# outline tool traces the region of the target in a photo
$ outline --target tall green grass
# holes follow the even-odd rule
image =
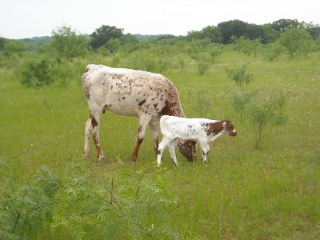
[[[46,87],[42,89],[29,89],[21,86],[13,70],[4,67],[0,68],[0,158],[1,164],[0,203],[0,238],[8,237],[14,239],[131,239],[135,237],[142,239],[320,239],[320,153],[319,144],[320,90],[319,57],[316,53],[309,58],[290,61],[284,57],[269,63],[262,57],[245,56],[232,52],[226,52],[220,56],[210,70],[201,76],[192,68],[187,71],[171,70],[163,74],[176,84],[185,115],[189,117],[206,117],[214,119],[232,119],[238,132],[235,138],[222,137],[213,143],[206,163],[202,162],[201,155],[191,164],[177,152],[179,167],[175,167],[167,150],[164,154],[162,167],[158,169],[149,130],[140,150],[137,165],[130,164],[129,158],[135,142],[138,119],[106,113],[102,116],[101,144],[107,160],[101,162],[94,159],[94,146],[91,140],[91,158],[85,159],[82,154],[84,141],[84,127],[89,114],[87,105],[80,82],[81,75],[66,87]],[[233,94],[238,91],[237,87],[227,76],[225,69],[234,65],[239,66],[249,62],[247,71],[255,76],[249,87],[265,97],[284,92],[287,100],[284,111],[287,123],[280,126],[268,125],[263,133],[262,146],[259,150],[254,149],[255,130],[250,121],[242,121],[230,104]],[[117,194],[116,198],[123,211],[103,211],[104,208],[113,207],[104,200],[111,200],[110,193]],[[22,232],[12,230],[19,222]],[[45,215],[35,214],[37,208]],[[113,180],[114,191],[110,191]]]

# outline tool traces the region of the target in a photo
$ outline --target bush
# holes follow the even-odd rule
[[[39,88],[45,86],[45,85],[49,85],[54,82],[54,78],[52,77],[50,72],[53,67],[53,65],[50,61],[43,59],[41,60],[33,60],[30,62],[26,63],[21,73],[21,84],[27,87],[35,87]]]
[[[15,186],[10,167],[5,161],[0,159],[0,179],[3,187],[0,191],[1,196],[0,203],[0,239],[123,239],[172,239],[179,234],[171,229],[172,214],[176,206],[177,199],[167,194],[165,190],[165,183],[162,178],[146,176],[145,171],[139,171],[138,178],[130,181],[124,178],[108,177],[106,179],[97,181],[88,176],[94,168],[85,163],[71,163],[68,167],[68,172],[64,175],[57,175],[48,166],[43,166],[37,171],[22,185]]]

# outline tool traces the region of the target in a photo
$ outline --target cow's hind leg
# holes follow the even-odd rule
[[[146,129],[150,121],[150,118],[146,117],[140,117],[139,122],[139,124],[137,136],[136,145],[131,156],[131,162],[135,163],[138,155],[139,149],[140,146],[143,141],[145,135]]]
[[[86,123],[85,132],[85,136],[84,153],[85,157],[89,157],[90,155],[89,144],[90,140],[90,136],[92,133],[92,123],[91,114],[90,116]]]
[[[96,149],[97,158],[100,160],[103,160],[104,158],[103,152],[102,152],[99,140],[99,135],[100,121],[101,113],[96,113],[98,112],[92,113],[91,111],[90,117],[87,121],[86,123],[85,134],[85,145],[84,150],[85,156],[89,156],[89,141],[90,135],[92,132],[94,142]]]

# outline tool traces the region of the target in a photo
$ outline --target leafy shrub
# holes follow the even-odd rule
[[[48,227],[48,225],[52,220],[53,209],[56,202],[54,195],[60,187],[60,178],[54,174],[45,166],[40,169],[40,174],[34,175],[34,177],[28,180],[26,184],[19,186],[13,185],[14,181],[10,173],[10,168],[6,162],[2,161],[0,164],[2,169],[6,169],[6,173],[1,180],[4,186],[4,189],[1,193],[2,196],[0,200],[0,239],[28,239],[37,236]]]
[[[283,108],[285,104],[286,99],[284,95],[274,96],[254,101],[251,101],[249,109],[250,109],[252,123],[256,126],[256,135],[255,148],[259,148],[261,141],[262,131],[266,126],[267,124],[272,122],[276,124],[276,125],[280,125],[285,124],[286,120],[283,113]]]
[[[228,78],[235,81],[240,88],[242,90],[246,89],[247,85],[249,85],[253,79],[253,75],[251,74],[246,73],[247,68],[248,64],[245,64],[238,68],[228,69],[226,69]]]
[[[46,85],[49,85],[54,82],[54,78],[52,77],[50,72],[52,68],[53,67],[51,62],[47,60],[43,59],[39,60],[33,60],[27,63],[26,64],[23,68],[22,72],[21,73],[21,84],[28,87],[38,87],[36,88],[42,87]]]
[[[43,166],[22,185],[17,186],[12,178],[9,165],[4,161],[0,161],[1,182],[3,187],[0,191],[2,198],[0,198],[0,239],[82,239],[171,239],[178,235],[170,226],[172,213],[175,209],[177,200],[165,192],[165,183],[162,178],[155,176],[146,177],[145,171],[139,171],[137,180],[130,181],[125,178],[108,177],[103,180],[95,180],[88,176],[92,167],[86,163],[69,164],[67,174],[59,177],[48,166]]]

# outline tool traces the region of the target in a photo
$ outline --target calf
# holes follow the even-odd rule
[[[183,118],[172,116],[163,115],[160,120],[160,128],[163,138],[158,148],[157,159],[157,163],[159,167],[161,163],[161,159],[164,149],[168,146],[170,154],[173,159],[175,164],[178,165],[175,153],[175,147],[178,141],[188,141],[186,140],[198,141],[200,145],[203,158],[204,161],[206,161],[206,157],[209,152],[210,148],[208,143],[213,141],[217,138],[222,135],[236,136],[237,134],[233,124],[230,120],[226,120],[220,121],[201,118]]]

